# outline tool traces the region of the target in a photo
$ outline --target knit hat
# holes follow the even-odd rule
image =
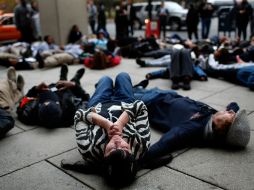
[[[247,117],[246,110],[241,110],[237,112],[235,119],[230,127],[226,137],[226,143],[233,146],[242,147],[246,147],[249,142],[250,138],[250,125]]]
[[[62,110],[60,105],[58,96],[53,92],[49,91],[47,91],[42,93],[41,93],[39,97],[39,105],[38,114],[40,122],[43,126],[50,127],[58,127],[59,123],[61,122],[62,114]]]

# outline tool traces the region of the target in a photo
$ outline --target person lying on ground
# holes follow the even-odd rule
[[[20,75],[19,74],[17,78],[16,76],[16,72],[14,68],[15,67],[10,67],[7,72],[7,79],[4,79],[0,81],[0,138],[1,138],[10,130],[14,127],[15,120],[14,119],[11,114],[14,108],[16,103],[18,103],[19,99],[22,97],[23,93],[24,83],[25,85],[24,78]]]
[[[80,86],[80,80],[86,70],[83,68],[78,70],[74,76],[70,81],[67,81],[68,65],[62,65],[60,75],[60,80],[56,83],[52,83],[48,85],[43,82],[38,85],[31,88],[25,96],[21,100],[17,110],[18,119],[22,122],[29,125],[39,125],[44,126],[49,128],[60,127],[67,127],[73,124],[73,120],[75,112],[78,108],[84,107],[89,98],[89,94]]]
[[[150,132],[147,109],[142,101],[135,101],[132,89],[132,85],[130,77],[127,73],[121,73],[116,76],[115,85],[113,84],[113,80],[107,76],[102,77],[96,85],[96,89],[95,92],[89,101],[87,110],[78,110],[75,115],[75,120],[76,138],[79,150],[86,163],[79,162],[73,163],[63,160],[61,164],[63,168],[75,170],[87,173],[98,173],[104,176],[107,181],[114,186],[123,186],[133,181],[137,170],[137,163],[143,156],[148,149],[150,142]]]
[[[159,141],[153,144],[140,162],[140,164],[145,163],[155,163],[159,160],[175,151],[183,148],[196,146],[201,147],[206,146],[226,148],[244,148],[248,145],[250,138],[250,126],[246,111],[240,109],[237,103],[233,102],[227,105],[226,110],[219,111],[204,103],[180,95],[173,91],[168,91],[164,92],[145,89],[136,87],[134,90],[134,97],[141,100],[146,104],[148,111],[148,115],[151,126],[163,132],[163,134]]]

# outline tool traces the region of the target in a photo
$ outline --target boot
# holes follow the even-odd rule
[[[80,80],[84,74],[85,72],[85,68],[80,68],[82,69],[79,69],[71,80],[72,81],[77,82],[75,83],[80,84]]]
[[[61,67],[60,74],[60,80],[67,80],[68,69],[68,65],[67,64],[63,64]]]
[[[191,78],[189,76],[185,76],[183,79],[183,87],[182,85],[183,90],[190,90],[191,88],[190,84]]]
[[[170,80],[172,80],[172,84],[171,88],[174,90],[178,90],[180,86],[179,85],[179,78],[178,77],[174,77]]]

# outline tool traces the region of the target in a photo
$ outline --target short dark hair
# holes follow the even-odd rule
[[[127,152],[120,149],[117,149],[109,154],[105,159],[105,176],[108,183],[115,186],[125,186],[129,184],[133,181],[134,181],[137,171],[137,166],[136,162],[133,157],[133,155]]]

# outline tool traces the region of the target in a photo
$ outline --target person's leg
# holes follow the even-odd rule
[[[201,33],[202,39],[205,39],[205,19],[203,18],[201,18]]]
[[[179,89],[179,79],[181,72],[181,63],[180,65],[181,57],[180,50],[176,49],[175,49],[172,54],[171,61],[171,66],[169,70],[169,76],[170,76],[172,81],[172,85],[171,88],[175,90]]]
[[[162,57],[157,59],[151,60],[149,60],[145,61],[145,65],[148,66],[153,67],[151,66],[158,67],[167,67],[171,62],[171,55],[166,55]]]
[[[211,19],[209,18],[207,18],[206,25],[206,40],[209,36],[210,27],[211,23]]]
[[[131,79],[129,75],[130,74],[124,73],[126,72],[122,72],[116,76],[115,83],[115,87],[114,100],[121,101],[128,103],[130,103],[134,101],[134,97]]]
[[[0,108],[0,138],[2,137],[10,130],[14,127],[14,124],[15,122],[11,115],[3,109]]]
[[[190,82],[192,78],[193,74],[193,65],[190,53],[191,52],[187,49],[182,49],[181,54],[181,63],[180,61],[181,67],[181,76],[183,83],[182,89],[183,88],[185,90],[189,90],[191,89]]]
[[[88,107],[90,107],[94,106],[99,103],[109,101],[107,100],[111,100],[111,98],[113,95],[113,82],[111,78],[107,76],[105,76],[101,78],[96,85],[96,89],[94,93],[88,103]]]

